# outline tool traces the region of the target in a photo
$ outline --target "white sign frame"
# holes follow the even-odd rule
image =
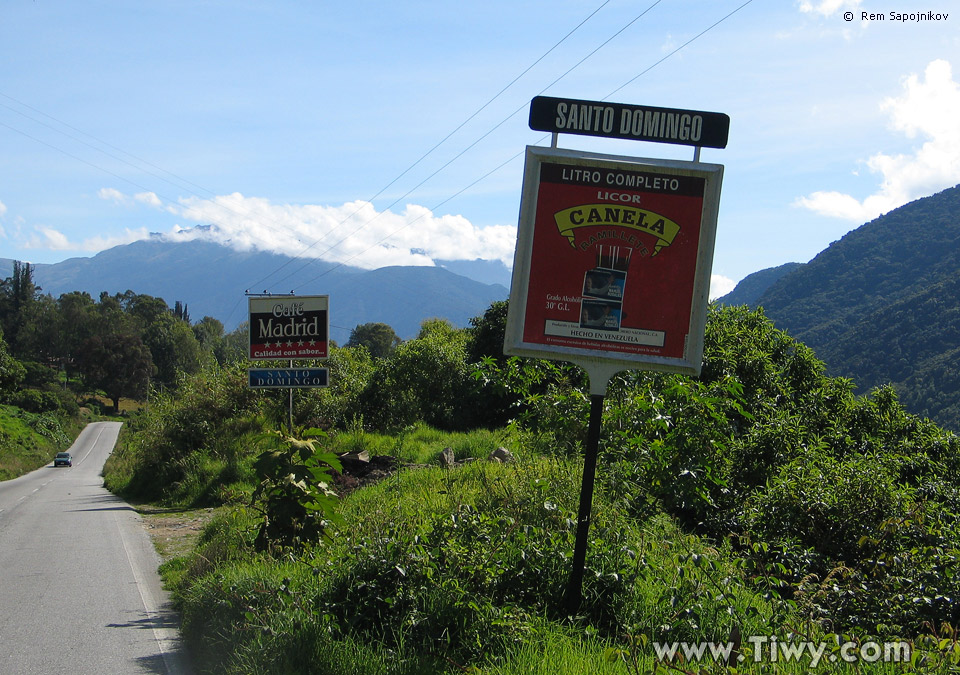
[[[570,361],[584,367],[590,376],[591,394],[604,394],[608,378],[623,369],[644,369],[698,375],[702,364],[703,345],[723,170],[719,164],[610,155],[565,149],[528,146],[527,151],[504,350],[507,355]],[[690,307],[689,317],[685,320],[682,353],[677,353],[676,320],[671,335],[674,346],[669,354],[658,356],[656,344],[642,345],[644,341],[656,343],[657,336],[632,337],[625,333],[623,340],[637,340],[639,351],[624,351],[622,346],[605,345],[602,340],[566,340],[567,345],[547,335],[545,310],[532,309],[532,304],[549,297],[572,300],[568,293],[531,297],[531,275],[549,268],[553,261],[537,260],[539,243],[557,234],[554,230],[561,225],[546,222],[561,215],[549,213],[541,175],[546,164],[554,175],[558,165],[571,168],[570,174],[579,176],[576,170],[599,176],[596,186],[598,199],[611,172],[650,178],[637,178],[647,187],[632,189],[617,187],[617,194],[627,198],[634,194],[641,207],[648,201],[654,205],[671,199],[646,188],[658,184],[657,177],[696,187],[702,182],[702,194],[688,198],[685,209],[693,214],[698,200],[702,202],[697,230],[696,245],[685,239],[687,268],[693,266],[693,278],[688,280],[688,269],[684,271],[684,296],[677,299]],[[641,300],[627,281],[623,289],[622,309]],[[653,251],[644,247],[649,261],[660,255],[658,263],[676,252],[659,249],[659,242]],[[551,189],[556,193],[555,202],[562,201],[564,190],[559,179]],[[631,245],[640,246],[634,228],[621,234],[631,239]],[[590,187],[571,183],[570,192],[578,189],[582,195]],[[638,258],[635,262],[626,262],[628,268],[645,263]],[[673,196],[672,203],[683,203],[684,196]],[[586,297],[580,302],[580,311],[586,312]],[[638,312],[634,311],[630,321],[636,321]],[[565,302],[564,306],[568,311],[573,302]],[[617,339],[622,329],[617,322]],[[537,208],[542,197],[545,206]],[[574,237],[567,232],[571,246]],[[544,287],[537,277],[537,288]],[[582,331],[571,331],[575,334],[589,334]],[[567,288],[573,283],[566,279]]]

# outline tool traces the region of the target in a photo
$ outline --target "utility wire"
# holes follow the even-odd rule
[[[529,105],[525,101],[521,106],[508,115],[436,170],[380,211],[372,218],[347,234],[335,243],[329,246],[316,257],[320,258],[336,248],[378,219],[382,214],[407,197],[452,164]],[[652,4],[626,24],[557,78],[539,91],[542,93],[563,79],[627,29],[664,0],[655,0]],[[494,98],[496,98],[539,62],[564,41],[604,6],[608,3],[606,1],[572,30],[534,63],[499,92]],[[280,284],[305,268],[313,264],[313,260],[308,260],[298,268],[276,282]],[[291,261],[287,261],[282,266],[253,285],[255,288]],[[398,232],[424,217],[421,216],[394,232]],[[364,250],[360,253],[365,253],[380,244],[383,240]],[[319,243],[329,235],[329,233],[312,244],[308,249]],[[328,273],[333,270],[329,270],[317,276],[313,280]],[[441,205],[452,199],[452,197],[442,201]],[[465,188],[455,194],[459,195],[468,188]],[[483,110],[493,99],[479,109]],[[473,119],[479,110],[468,119]],[[439,205],[433,207],[431,211],[436,209]],[[456,128],[461,128],[466,122]],[[353,260],[356,255],[347,260]],[[444,140],[450,137],[452,132]],[[513,159],[510,159],[504,165]],[[439,143],[434,149],[440,145]]]
[[[624,83],[601,100],[606,100],[638,79],[728,19],[746,6],[751,4],[754,0],[747,0],[743,4],[712,24],[690,39]],[[379,245],[396,234],[405,229],[425,216],[421,215],[387,235],[369,247],[296,287],[301,288],[308,283],[315,281]],[[454,194],[435,205],[430,210],[435,210],[485,179],[522,155],[522,150]],[[541,91],[541,94],[562,79],[622,32],[630,25],[640,18],[662,0],[658,0],[640,15],[586,56]],[[525,104],[499,123],[464,151],[468,150],[512,117],[525,108]],[[549,134],[541,137],[541,142],[547,138]]]
[[[531,64],[444,137],[392,180],[366,201],[371,203],[411,170],[418,165],[490,105],[545,58],[554,51],[610,2],[606,0]],[[492,132],[495,127],[422,181],[389,204],[368,221],[317,256],[318,258],[332,250],[377,219],[382,212],[387,211],[435,176]],[[359,212],[362,207],[358,207],[328,232],[264,277],[250,286],[257,287],[294,261],[303,257],[307,252],[327,238],[334,231]],[[275,283],[280,284],[312,263],[312,259],[308,261]]]

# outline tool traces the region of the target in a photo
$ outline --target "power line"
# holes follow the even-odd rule
[[[636,75],[601,100],[606,100],[692,43],[754,1],[747,0],[745,2],[657,61]],[[296,287],[301,288],[308,283],[315,281],[382,243],[424,217],[421,215],[385,236],[369,247]],[[542,93],[558,82],[647,13],[662,0],[657,0],[653,4],[569,69],[539,93]],[[522,155],[521,151],[431,208],[430,211],[434,211],[499,170]],[[440,169],[443,169],[527,106],[526,103],[496,125]],[[422,182],[424,182],[440,171],[438,170]],[[540,139],[545,140],[549,134]]]
[[[426,152],[366,201],[371,203],[410,171],[418,165],[490,105],[545,58],[562,44],[610,2],[610,0],[605,0],[600,5],[531,64]],[[385,207],[380,213],[322,252],[318,257],[328,253],[378,218],[381,213],[390,209],[455,161],[500,126],[496,126],[426,178]],[[327,238],[336,228],[341,226],[361,210],[358,208],[339,222],[335,227],[294,256],[251,286],[256,288],[295,260],[302,258],[307,252]],[[279,284],[313,263],[309,260],[275,283]],[[500,123],[503,124],[512,114]]]

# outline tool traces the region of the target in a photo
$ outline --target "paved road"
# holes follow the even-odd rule
[[[75,461],[72,468],[47,466],[25,476],[0,483],[0,673],[7,675],[163,673],[177,675],[188,672],[179,645],[176,619],[163,592],[156,571],[159,560],[138,515],[129,505],[102,488],[101,470],[116,441],[121,424],[101,421],[87,426],[70,449]]]

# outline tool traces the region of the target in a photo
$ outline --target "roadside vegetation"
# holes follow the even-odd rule
[[[0,479],[10,479],[48,463],[57,451],[65,450],[85,423],[102,415],[126,415],[146,405],[152,391],[176,391],[181,379],[215,365],[235,362],[243,356],[242,333],[226,335],[221,323],[207,316],[191,326],[188,308],[177,301],[172,309],[160,298],[128,292],[111,296],[103,292],[96,302],[88,293],[72,292],[55,299],[34,284],[32,266],[15,260],[12,277],[0,281]]]
[[[165,562],[162,571],[182,614],[184,634],[203,669],[231,673],[444,673],[853,672],[947,672],[957,668],[960,582],[960,439],[903,410],[890,387],[857,397],[849,380],[828,377],[814,354],[757,313],[741,308],[714,309],[709,316],[703,373],[697,378],[629,371],[613,379],[605,402],[601,456],[581,606],[571,613],[564,597],[571,564],[589,399],[580,370],[557,363],[506,359],[499,353],[506,303],[496,303],[464,331],[440,321],[426,321],[418,338],[399,343],[377,329],[378,347],[359,337],[330,354],[331,388],[296,392],[293,435],[286,431],[286,394],[247,390],[241,365],[212,365],[182,379],[124,426],[120,446],[106,466],[107,485],[128,498],[176,508],[217,507],[193,551]],[[347,458],[362,455],[392,459],[376,480],[351,478]],[[904,663],[884,663],[873,647],[894,642],[908,645]],[[700,660],[683,648],[713,642],[719,651]],[[789,658],[781,649],[801,643],[824,650]],[[500,446],[512,453],[506,463],[487,459]]]

